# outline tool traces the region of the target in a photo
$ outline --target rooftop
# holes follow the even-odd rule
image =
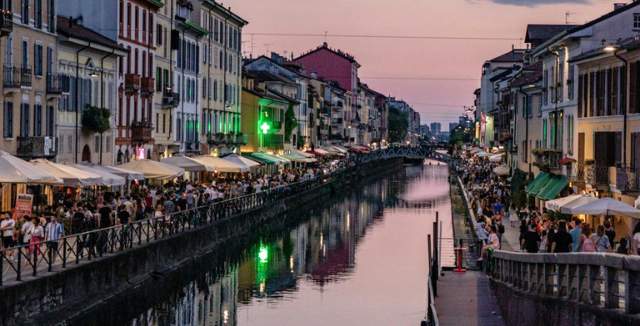
[[[71,38],[75,38],[90,42],[99,44],[108,47],[125,51],[127,50],[119,46],[115,41],[93,30],[75,22],[73,22],[67,17],[61,16],[57,16],[57,33],[60,35]]]

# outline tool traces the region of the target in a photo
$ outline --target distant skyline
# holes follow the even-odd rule
[[[521,48],[527,24],[534,23],[562,24],[566,22],[565,13],[569,12],[568,21],[573,24],[581,24],[611,11],[614,3],[623,2],[618,0],[395,0],[392,5],[387,0],[326,0],[322,1],[270,0],[255,1],[239,0],[227,0],[222,3],[250,22],[243,30],[243,51],[245,55],[259,56],[273,51],[287,56],[298,55],[320,45],[326,39],[330,47],[341,49],[355,56],[362,67],[359,72],[362,81],[381,93],[405,100],[421,114],[423,124],[437,121],[447,125],[464,112],[462,107],[473,105],[473,91],[478,88],[482,64],[487,60],[509,51],[512,47]],[[378,36],[425,36],[450,37],[455,39],[389,38]],[[250,35],[252,33],[306,34],[302,36]],[[464,39],[460,37],[487,38],[492,40]],[[359,37],[344,37],[349,35],[359,35]]]

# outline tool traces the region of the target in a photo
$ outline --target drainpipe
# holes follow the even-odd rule
[[[625,168],[627,167],[627,144],[628,122],[628,109],[630,104],[628,98],[625,101],[625,106],[623,109],[623,135],[622,140],[623,138],[622,157],[623,155],[622,162],[622,167]],[[627,77],[630,74],[629,69],[629,61],[625,58],[620,55],[620,51],[615,51],[614,54],[615,57],[624,63],[625,67],[625,84],[627,88],[629,84],[629,81]]]
[[[115,53],[115,48],[114,50],[113,48],[112,53],[107,54],[101,58],[101,74],[100,78],[101,78],[100,82],[101,88],[101,108],[105,108],[104,86],[104,60],[109,57],[113,56]],[[103,133],[100,133],[100,139],[99,160],[99,164],[102,165],[103,151]]]
[[[79,114],[80,110],[79,106],[80,102],[79,81],[79,57],[81,52],[85,50],[91,46],[91,42],[87,42],[89,43],[85,46],[84,46],[76,51],[76,77],[75,81],[76,99],[75,125],[75,150],[74,163],[78,164],[78,156],[79,134]]]
[[[529,153],[531,150],[529,147],[529,109],[527,100],[529,95],[525,92],[522,90],[522,86],[520,86],[518,90],[518,93],[524,95],[523,107],[524,107],[526,111],[525,118],[525,143],[527,148],[527,152],[528,174],[527,178],[531,175],[532,171],[532,165],[530,161],[530,157]]]

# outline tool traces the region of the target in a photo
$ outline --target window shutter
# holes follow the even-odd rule
[[[629,113],[634,113],[636,112],[637,90],[636,92],[637,82],[637,62],[634,62],[630,64],[630,68],[629,75],[630,73],[629,90]]]

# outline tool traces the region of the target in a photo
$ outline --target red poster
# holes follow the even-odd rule
[[[32,212],[33,199],[33,195],[29,194],[18,194],[16,200],[16,205],[14,210],[13,215],[14,220],[18,220],[24,216],[27,215],[31,216]]]

